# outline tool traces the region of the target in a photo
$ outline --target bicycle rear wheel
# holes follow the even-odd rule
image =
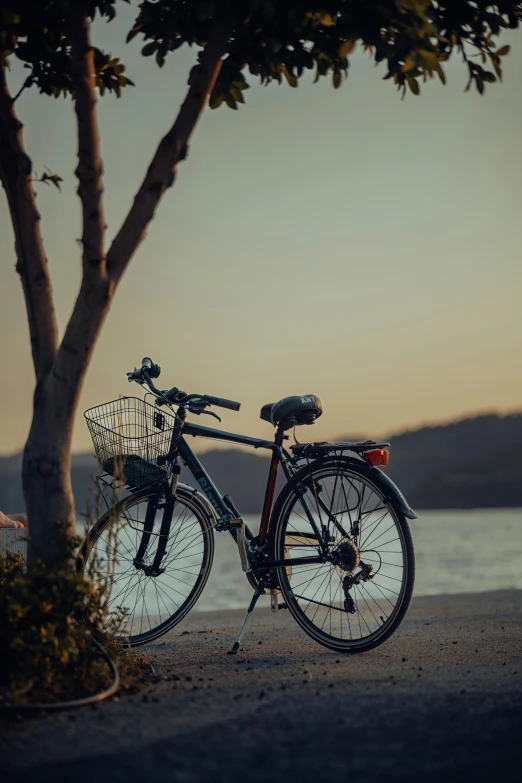
[[[198,600],[208,579],[214,556],[214,545],[212,519],[193,491],[178,486],[177,495],[164,554],[158,569],[159,573],[154,575],[154,559],[160,539],[161,524],[165,510],[165,497],[162,488],[146,489],[130,495],[107,511],[92,528],[80,547],[76,563],[77,570],[92,574],[96,582],[108,585],[108,609],[104,633],[115,634],[116,640],[133,647],[150,642],[160,637],[182,620]],[[152,524],[152,532],[148,538],[145,532],[145,518]],[[141,558],[137,557],[140,546],[145,539],[147,543]]]
[[[296,480],[302,489],[297,491],[290,483],[283,489],[274,509],[273,534],[273,553],[276,560],[287,558],[290,568],[278,569],[278,581],[288,608],[300,626],[317,642],[338,652],[356,653],[370,650],[383,642],[397,629],[408,607],[413,590],[415,565],[412,539],[406,519],[374,483],[366,466],[341,457],[317,461],[302,469]],[[320,541],[301,503],[301,497],[305,500],[322,539],[327,542],[328,560],[320,563]],[[317,563],[295,564],[294,560],[313,557],[317,554]]]

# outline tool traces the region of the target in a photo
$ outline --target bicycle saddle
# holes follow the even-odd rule
[[[318,417],[322,414],[322,403],[319,397],[310,393],[309,395],[285,397],[277,402],[264,405],[261,410],[260,415],[261,419],[270,423],[274,426],[283,425],[284,429],[289,429],[296,425],[313,424]]]

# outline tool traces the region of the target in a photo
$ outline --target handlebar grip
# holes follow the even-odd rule
[[[148,370],[151,378],[158,378],[161,373],[161,368],[158,364],[154,364],[152,360],[148,357],[144,357],[142,361],[142,365],[141,370],[142,373]]]
[[[241,403],[223,398],[219,398],[211,396],[205,395],[210,404],[227,409],[235,411],[239,411],[240,409]]]

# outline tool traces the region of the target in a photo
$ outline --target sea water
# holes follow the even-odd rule
[[[470,593],[505,589],[522,589],[522,508],[500,509],[421,511],[418,519],[409,522],[414,544],[416,564],[415,596]],[[228,533],[215,533],[215,558],[210,577],[203,593],[195,607],[195,611],[207,611],[247,607],[252,591],[241,568],[237,547]],[[25,530],[3,530],[0,536],[0,550],[7,548],[18,551],[22,547],[25,551]],[[260,516],[246,516],[245,520],[254,533],[258,531]],[[84,523],[80,522],[77,529],[80,535],[84,533]]]
[[[479,592],[503,589],[522,589],[522,508],[511,509],[498,509],[426,511],[418,512],[419,519],[409,521],[413,538],[416,561],[415,596]],[[237,548],[229,534],[219,533],[215,535],[216,550],[213,568],[205,589],[194,609],[202,611],[235,608],[246,608],[252,592],[242,571]],[[245,520],[254,532],[258,530],[259,517],[245,515]]]

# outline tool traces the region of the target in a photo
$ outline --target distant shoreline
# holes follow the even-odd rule
[[[440,425],[432,425],[415,430],[404,431],[391,436],[390,462],[385,471],[397,485],[411,507],[417,510],[457,510],[511,508],[522,507],[522,412],[504,415],[484,414]],[[245,451],[232,448],[207,450],[200,454],[201,461],[222,493],[229,493],[242,514],[256,514],[262,509],[268,470],[269,458],[252,451]],[[0,509],[5,513],[18,513],[24,510],[21,476],[22,454],[0,458]],[[78,511],[83,511],[89,502],[94,506],[95,498],[93,477],[98,469],[93,453],[73,454],[71,475]],[[312,441],[314,437],[312,428],[304,428],[300,438]],[[183,468],[181,480],[194,485],[194,478]],[[354,440],[343,436],[335,440]]]

